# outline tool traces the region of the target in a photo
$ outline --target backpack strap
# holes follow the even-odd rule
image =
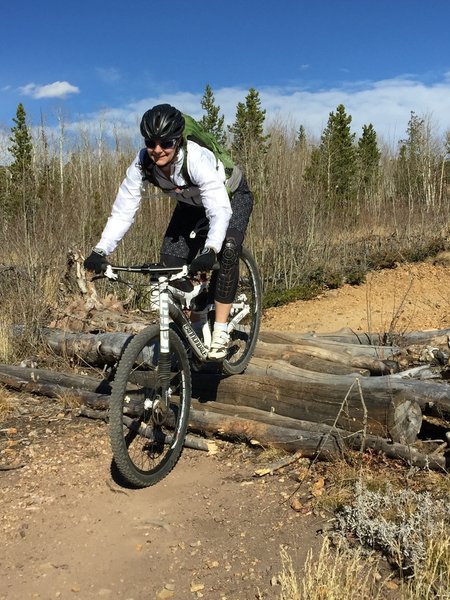
[[[160,187],[158,183],[154,172],[155,170],[155,163],[151,160],[149,156],[146,148],[145,147],[140,150],[139,155],[139,164],[142,174],[142,181],[148,181],[154,185]]]
[[[188,187],[193,186],[192,180],[191,179],[189,175],[187,164],[188,153],[187,148],[187,137],[183,136],[182,148],[183,150],[183,160],[182,169],[181,169],[183,177],[186,182]]]

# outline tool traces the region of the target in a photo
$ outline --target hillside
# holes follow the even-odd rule
[[[429,262],[400,265],[393,269],[387,269],[369,273],[364,284],[358,286],[344,285],[341,289],[327,290],[314,300],[293,302],[288,305],[266,310],[263,320],[263,328],[277,330],[330,332],[346,327],[361,331],[367,331],[383,333],[389,331],[403,332],[415,330],[448,328],[450,324],[450,258],[445,254]]]

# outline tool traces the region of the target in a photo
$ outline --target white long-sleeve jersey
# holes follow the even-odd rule
[[[185,181],[182,174],[182,168],[184,156],[184,149],[180,148],[176,158],[171,164],[170,180],[156,167],[155,174],[163,190],[178,200],[196,206],[203,206],[209,221],[209,229],[205,246],[214,249],[216,253],[220,252],[226,234],[232,211],[227,191],[225,185],[226,177],[224,168],[221,162],[217,162],[216,158],[212,152],[188,139],[187,146],[187,168],[189,176],[193,185],[186,188],[189,182]],[[112,208],[111,214],[104,229],[100,241],[95,247],[110,255],[127,232],[133,222],[142,198],[142,170],[139,166],[139,153],[127,170],[125,178],[121,184]]]

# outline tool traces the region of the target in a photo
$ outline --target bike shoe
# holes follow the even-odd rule
[[[208,354],[208,358],[212,360],[221,360],[225,358],[227,354],[230,337],[228,333],[224,331],[220,330],[214,330],[213,332],[211,346]]]

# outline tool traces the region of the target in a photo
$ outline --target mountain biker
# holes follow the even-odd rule
[[[108,264],[106,257],[113,252],[132,224],[141,201],[143,180],[148,179],[163,191],[178,201],[165,233],[160,252],[160,260],[165,266],[174,267],[189,263],[192,274],[210,270],[218,260],[220,267],[212,276],[216,314],[209,357],[214,360],[222,360],[226,355],[228,343],[227,322],[238,284],[239,272],[239,255],[253,206],[253,196],[241,171],[236,166],[231,173],[226,173],[222,162],[218,161],[213,152],[191,140],[182,139],[186,121],[181,111],[168,104],[159,104],[145,112],[140,123],[140,129],[146,148],[139,153],[129,167],[115,199],[111,213],[98,243],[83,264],[86,269],[100,274]],[[189,237],[197,223],[206,217],[208,224],[208,233],[202,249],[198,238]],[[140,158],[150,158],[151,177],[146,177],[146,171]],[[187,152],[188,182],[182,167]]]

